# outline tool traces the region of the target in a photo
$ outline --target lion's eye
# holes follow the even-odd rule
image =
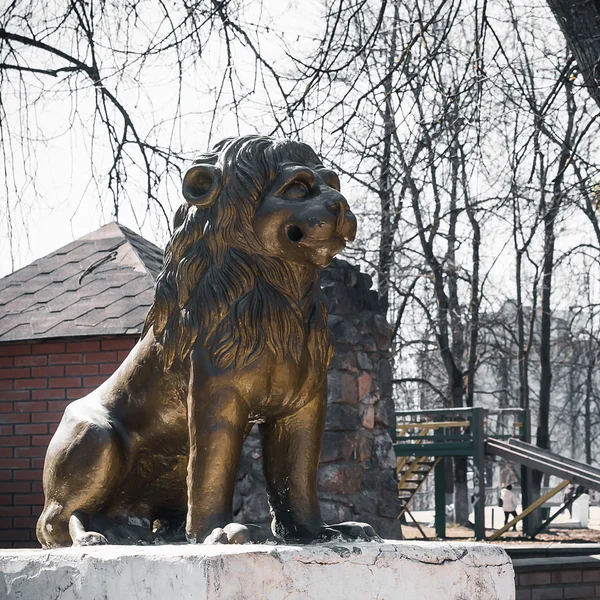
[[[287,196],[295,198],[304,198],[308,197],[309,193],[309,189],[307,185],[300,181],[294,181],[287,187],[285,192]]]

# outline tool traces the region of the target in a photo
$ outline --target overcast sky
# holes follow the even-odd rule
[[[113,198],[106,191],[106,177],[96,180],[92,177],[91,160],[101,176],[108,172],[112,155],[105,143],[91,144],[91,128],[101,129],[102,125],[93,122],[93,94],[89,86],[79,90],[76,96],[49,77],[25,75],[27,83],[27,111],[19,110],[23,103],[23,89],[9,85],[3,85],[2,96],[12,134],[8,184],[0,187],[0,277],[92,231],[114,219]],[[238,92],[255,86],[256,92],[245,98],[242,112],[237,116],[229,108],[214,113],[215,97],[226,62],[222,41],[215,36],[196,65],[184,72],[184,86],[179,100],[177,76],[172,55],[164,55],[146,64],[139,80],[135,74],[120,81],[107,68],[107,87],[118,85],[118,96],[137,122],[147,128],[160,124],[163,142],[173,136],[176,146],[191,157],[219,139],[240,133],[266,133],[273,128],[274,122],[264,107],[265,98],[260,85],[254,85],[256,70],[249,52],[241,50],[234,57],[239,83]],[[255,2],[256,10],[244,9],[244,22],[256,35],[262,51],[272,60],[285,64],[284,46],[309,49],[315,43],[321,3],[316,0],[301,3],[301,9],[294,0],[288,3],[267,2],[261,7]],[[156,213],[146,214],[146,197],[138,168],[134,166],[129,169],[126,187],[129,198],[121,200],[118,221],[163,247],[168,235],[164,222]],[[172,212],[181,200],[178,181],[172,181],[162,191],[160,199]],[[176,128],[171,127],[178,107],[183,116]],[[220,103],[225,106],[231,97],[226,86]],[[20,141],[20,137],[30,138],[24,148]],[[138,29],[136,35],[144,36],[148,33]]]

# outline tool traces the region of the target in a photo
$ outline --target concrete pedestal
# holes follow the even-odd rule
[[[515,600],[514,574],[511,562],[504,550],[497,546],[469,543],[412,542],[334,543],[305,546],[287,546],[283,545],[205,546],[178,545],[153,547],[115,546],[53,550],[0,550],[0,600],[316,600]]]

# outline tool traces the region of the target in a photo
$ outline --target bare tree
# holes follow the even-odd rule
[[[179,201],[178,192],[184,160],[209,146],[216,134],[254,131],[255,126],[289,132],[294,128],[294,116],[286,101],[297,85],[274,67],[286,50],[283,43],[272,51],[262,49],[261,40],[278,41],[279,32],[268,32],[270,20],[257,3],[247,9],[237,3],[206,0],[166,4],[139,0],[116,2],[69,0],[65,3],[48,0],[12,0],[0,9],[0,140],[5,178],[3,224],[8,238],[13,237],[19,216],[24,222],[20,230],[27,230],[28,208],[40,207],[40,199],[56,205],[53,187],[46,186],[39,159],[45,147],[56,148],[52,156],[63,155],[65,170],[75,162],[73,180],[81,180],[79,201],[89,210],[99,203],[109,204],[113,218],[134,218],[140,228],[147,220],[167,231],[173,206]],[[89,161],[81,160],[81,150],[66,149],[74,142],[84,147]],[[285,129],[279,114],[290,122]],[[259,97],[260,111],[254,108]]]
[[[580,322],[594,323],[596,307],[589,299],[570,328],[571,372],[557,357],[557,345],[567,343],[560,328],[576,294],[569,283],[599,280],[600,232],[597,210],[598,111],[589,109],[597,91],[592,18],[580,30],[586,46],[581,52],[570,38],[569,53],[546,5],[435,0],[323,3],[309,33],[270,21],[268,6],[212,1],[166,5],[134,0],[123,3],[69,1],[65,5],[44,0],[14,0],[0,13],[0,132],[6,178],[5,223],[15,218],[15,203],[28,194],[17,163],[25,162],[28,181],[42,197],[45,192],[32,164],[39,138],[48,143],[49,132],[35,125],[35,118],[54,97],[72,102],[71,125],[82,126],[92,155],[90,179],[101,197],[107,197],[117,218],[138,198],[144,199],[137,218],[166,223],[171,210],[169,192],[175,189],[185,157],[208,144],[217,131],[260,130],[307,139],[343,174],[363,231],[349,253],[373,273],[383,311],[392,323],[398,402],[407,407],[516,406],[531,409],[537,418],[536,443],[547,448],[559,438],[561,413],[585,423],[585,459],[593,459],[598,414],[597,337],[581,340]],[[453,463],[458,521],[468,520],[468,463],[460,458]],[[159,118],[151,111],[153,98],[143,91],[160,73],[171,107]],[[547,0],[554,13],[569,9],[560,26],[575,29],[581,17],[563,2]],[[567,388],[581,400],[569,406]],[[187,81],[194,80],[193,96],[203,98],[190,100]],[[589,3],[575,2],[587,11],[597,10]],[[207,126],[200,139],[195,132],[200,124]]]

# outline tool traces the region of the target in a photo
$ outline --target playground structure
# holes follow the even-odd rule
[[[473,458],[473,504],[475,539],[485,540],[485,480],[484,471],[486,455],[498,456],[521,465],[522,512],[487,539],[495,540],[522,519],[524,533],[533,538],[570,505],[586,489],[600,490],[600,469],[547,451],[530,444],[530,413],[524,409],[509,409],[459,408],[396,412],[396,436],[394,446],[397,462],[398,486],[401,509],[398,519],[406,513],[411,516],[409,504],[431,472],[435,473],[435,526],[437,538],[446,538],[446,519],[445,508],[446,476],[444,458],[462,456]],[[536,528],[529,516],[534,511],[567,486],[569,481],[578,486],[576,494],[555,513]],[[561,483],[533,502],[531,490],[531,479],[532,469],[564,479]],[[424,533],[413,517],[414,522],[425,537]]]

